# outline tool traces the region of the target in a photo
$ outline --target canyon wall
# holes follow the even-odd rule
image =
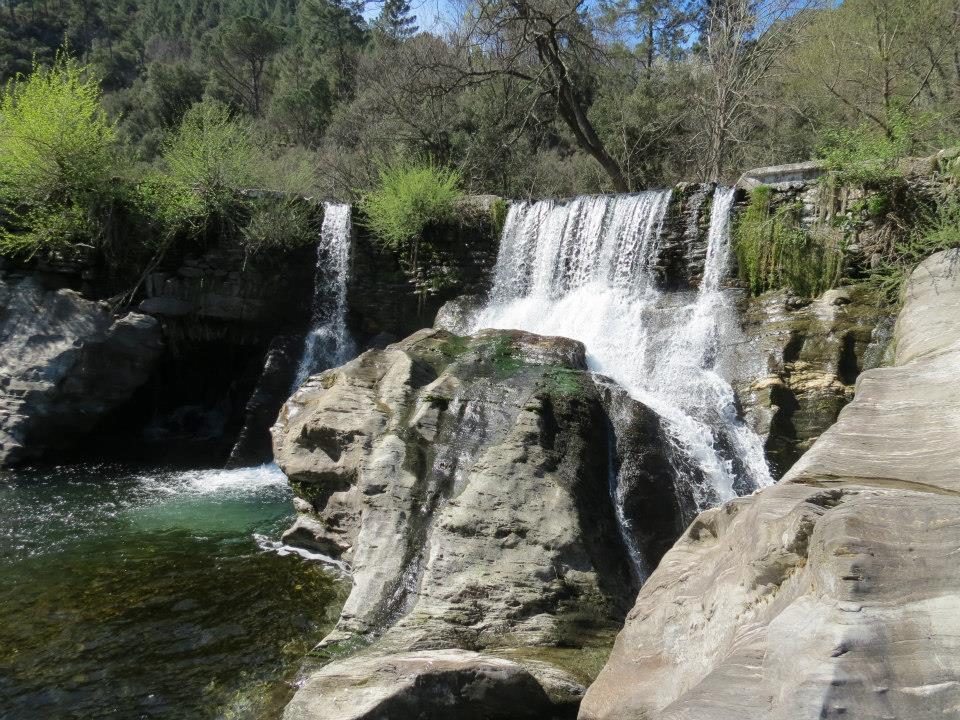
[[[933,256],[913,271],[896,328],[894,365],[861,374],[853,402],[777,485],[703,513],[684,534],[643,587],[605,668],[586,695],[579,714],[583,720],[698,718],[709,720],[756,718],[894,717],[929,718],[954,715],[960,705],[957,643],[958,573],[950,557],[957,544],[960,408],[956,379],[960,363],[960,256],[954,251]]]

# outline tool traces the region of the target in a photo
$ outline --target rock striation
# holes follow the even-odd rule
[[[673,506],[656,492],[672,495],[657,416],[643,406],[620,396],[618,425],[631,431],[618,439],[607,408],[616,389],[595,381],[587,371],[581,343],[515,331],[482,331],[468,338],[442,330],[424,330],[382,350],[371,350],[341,367],[313,377],[287,402],[273,431],[275,456],[298,495],[299,518],[284,539],[349,565],[353,583],[336,628],[321,646],[333,656],[369,645],[357,657],[336,661],[309,677],[288,710],[287,717],[383,717],[395,699],[390,688],[412,682],[418,691],[466,674],[498,687],[534,677],[559,717],[571,715],[591,674],[585,667],[602,653],[633,596],[637,567],[631,552],[656,552],[677,534]],[[333,693],[346,708],[361,707],[370,687],[341,679],[357,675],[356,662],[385,690],[375,710],[335,713],[319,700]],[[611,477],[627,451],[635,458],[623,494],[630,497],[628,525],[618,519]],[[432,665],[408,654],[457,650],[457,668],[435,677]],[[421,717],[445,717],[444,691],[418,699]],[[478,717],[496,717],[482,691],[471,691]],[[550,717],[537,703],[531,695],[529,716]],[[490,656],[505,657],[523,667],[509,670]],[[490,672],[508,679],[487,681]],[[505,717],[520,717],[515,705]]]
[[[0,274],[0,466],[45,458],[50,452],[67,449],[114,409],[130,398],[147,380],[163,345],[158,321],[135,312],[116,318],[105,303],[89,301],[70,289],[48,289],[37,275]]]
[[[866,371],[859,379],[855,399],[779,484],[701,514],[664,558],[641,591],[607,663],[581,704],[581,720],[658,720],[688,718],[707,720],[850,718],[943,718],[960,713],[960,571],[952,557],[960,543],[960,388],[960,257],[953,251],[932,256],[912,274],[896,329],[894,366]]]

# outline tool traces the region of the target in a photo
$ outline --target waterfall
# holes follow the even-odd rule
[[[614,379],[633,397],[659,413],[670,440],[678,495],[685,501],[691,514],[771,482],[760,438],[738,419],[733,389],[715,370],[719,335],[729,336],[738,331],[734,309],[722,282],[729,266],[730,246],[729,215],[735,191],[718,188],[713,197],[704,274],[697,292],[666,292],[658,288],[655,267],[664,220],[672,194],[667,190],[631,195],[577,198],[569,201],[518,202],[511,205],[505,224],[489,302],[472,320],[472,331],[485,327],[520,329],[546,335],[560,335],[584,342],[589,369]]]
[[[298,388],[312,373],[346,362],[353,354],[354,346],[346,325],[346,299],[352,229],[351,222],[351,206],[347,204],[325,203],[320,238],[318,245],[311,327],[306,336],[303,351],[294,382],[294,389]]]

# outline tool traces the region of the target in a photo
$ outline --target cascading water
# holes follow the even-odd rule
[[[346,297],[350,255],[351,233],[351,206],[347,204],[325,203],[321,234],[317,252],[317,264],[311,326],[305,340],[303,353],[296,373],[294,389],[298,388],[311,374],[319,370],[344,363],[353,356],[353,343],[346,325]]]
[[[473,319],[472,331],[485,327],[518,329],[581,340],[586,347],[589,369],[608,376],[660,415],[671,441],[678,494],[690,500],[692,513],[771,482],[760,439],[738,419],[733,389],[715,370],[718,334],[736,331],[733,307],[721,284],[730,262],[729,219],[734,190],[718,189],[713,198],[704,273],[698,292],[665,292],[659,289],[655,269],[663,225],[671,195],[669,191],[605,197],[581,197],[567,202],[547,201],[513,203],[506,219],[489,302]]]

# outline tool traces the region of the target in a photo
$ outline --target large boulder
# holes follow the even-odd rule
[[[643,588],[607,663],[580,706],[582,720],[654,720],[688,718],[715,720],[850,718],[939,718],[956,716],[960,709],[960,571],[952,556],[960,545],[960,498],[958,494],[960,431],[960,282],[956,253],[942,253],[927,260],[912,275],[896,330],[895,366],[866,371],[858,382],[856,398],[779,484],[703,513],[669,552]]]
[[[526,666],[507,659],[460,650],[434,650],[383,656],[359,656],[329,666],[312,675],[285,710],[284,720],[449,720],[557,720],[575,717],[582,689],[552,669]]]
[[[617,425],[631,430],[619,443],[607,409],[613,390],[587,373],[581,343],[514,331],[482,331],[468,338],[440,330],[425,330],[382,350],[371,350],[347,364],[311,378],[286,405],[274,429],[275,456],[297,492],[300,518],[284,538],[349,566],[353,585],[337,626],[322,645],[333,655],[374,642],[371,657],[456,648],[508,656],[529,669],[545,658],[571,672],[574,686],[593,677],[584,667],[602,653],[631,600],[639,565],[636,553],[668,544],[677,531],[675,522],[644,523],[644,514],[669,513],[669,503],[641,500],[662,487],[670,495],[669,466],[661,454],[662,436],[655,414],[632,400]],[[631,517],[618,517],[612,476],[619,463],[617,448],[631,448],[649,461],[646,472],[636,469],[622,495],[630,497]],[[323,670],[322,688],[349,668],[341,659]],[[369,660],[388,666],[393,660]]]
[[[163,346],[158,321],[134,312],[116,318],[106,303],[93,302],[68,289],[48,289],[37,275],[0,275],[0,466],[48,457],[51,452],[68,448],[96,426],[97,422],[131,397],[135,390],[146,382]]]

